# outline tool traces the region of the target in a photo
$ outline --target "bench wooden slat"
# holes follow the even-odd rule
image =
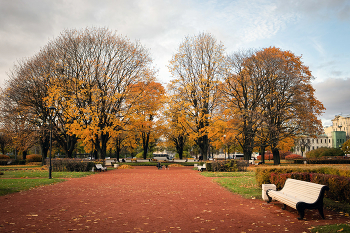
[[[269,190],[266,192],[269,199],[268,203],[273,199],[281,202],[285,205],[287,205],[295,209],[297,209],[300,215],[299,219],[303,219],[304,215],[304,209],[318,209],[323,219],[324,218],[323,211],[323,200],[324,192],[329,189],[327,186],[288,178],[285,183],[284,187],[279,191]]]

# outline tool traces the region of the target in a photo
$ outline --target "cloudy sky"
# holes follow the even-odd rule
[[[210,33],[225,45],[226,53],[233,53],[237,51],[251,48],[258,49],[273,46],[292,51],[296,55],[301,56],[305,65],[309,66],[315,78],[313,84],[316,91],[316,97],[324,104],[327,109],[321,118],[325,126],[330,124],[335,115],[341,114],[346,115],[350,113],[350,0],[297,0],[293,1],[265,0],[84,0],[0,0],[0,87],[4,86],[8,77],[9,72],[17,61],[34,55],[51,40],[57,37],[64,29],[83,29],[87,27],[106,27],[128,37],[133,41],[138,40],[149,49],[154,61],[154,65],[159,69],[158,78],[165,85],[171,78],[167,68],[167,64],[185,37],[196,35],[201,32],[206,32]]]

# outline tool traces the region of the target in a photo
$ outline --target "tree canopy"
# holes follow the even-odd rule
[[[53,117],[54,139],[70,158],[78,142],[84,146],[86,152],[93,152],[99,158],[105,158],[108,149],[114,148],[118,158],[122,148],[131,151],[138,147],[144,158],[155,143],[167,139],[176,150],[181,158],[186,145],[197,146],[204,160],[208,158],[210,148],[242,149],[245,159],[250,159],[253,149],[259,147],[263,150],[268,146],[273,152],[275,164],[280,162],[279,150],[290,148],[294,138],[304,135],[317,135],[322,129],[321,121],[317,118],[324,110],[322,103],[316,99],[311,82],[314,78],[308,67],[304,65],[300,57],[275,47],[239,52],[227,56],[222,43],[217,41],[213,35],[206,33],[186,37],[168,64],[172,78],[166,89],[156,79],[156,73],[148,50],[138,42],[133,42],[113,31],[103,28],[88,28],[81,30],[67,30],[46,45],[41,51],[32,57],[18,62],[9,75],[10,79],[2,90],[0,103],[2,118],[1,130],[11,136],[11,142],[14,148],[24,151],[39,142],[45,159],[49,146],[49,141],[50,105],[56,108]]]

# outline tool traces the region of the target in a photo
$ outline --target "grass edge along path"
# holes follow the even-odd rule
[[[26,179],[0,179],[0,196],[2,196],[13,193],[31,189],[36,188],[41,186],[50,185],[56,183],[65,181],[66,180],[57,178],[51,179],[30,179],[24,178]]]
[[[3,173],[0,177],[0,196],[31,189],[42,186],[49,185],[60,182],[64,182],[66,178],[78,178],[83,177],[94,174],[93,172],[53,172],[52,175],[53,179],[48,179],[48,170],[43,167],[39,166],[30,166],[24,165],[22,166],[3,166],[0,168],[0,172]]]

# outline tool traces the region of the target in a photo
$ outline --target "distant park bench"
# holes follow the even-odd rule
[[[102,164],[97,164],[95,165],[97,170],[100,171],[107,171],[107,167],[103,167]]]
[[[206,163],[205,162],[202,166],[198,165],[197,167],[199,172],[200,170],[201,172],[205,170],[206,170]]]
[[[325,191],[330,189],[327,186],[309,182],[288,178],[285,183],[284,187],[280,191],[276,191],[271,189],[267,190],[266,193],[268,197],[268,203],[272,201],[272,199],[282,202],[284,204],[282,209],[285,209],[287,205],[297,210],[300,216],[298,219],[300,220],[304,218],[305,209],[318,209],[321,216],[324,220],[323,207],[323,199]]]
[[[158,161],[167,161],[168,160],[167,157],[155,157],[152,159],[156,159]]]
[[[174,159],[173,162],[187,162],[187,159]]]
[[[112,166],[112,163],[115,163],[116,159],[105,159],[105,165],[108,166]]]

